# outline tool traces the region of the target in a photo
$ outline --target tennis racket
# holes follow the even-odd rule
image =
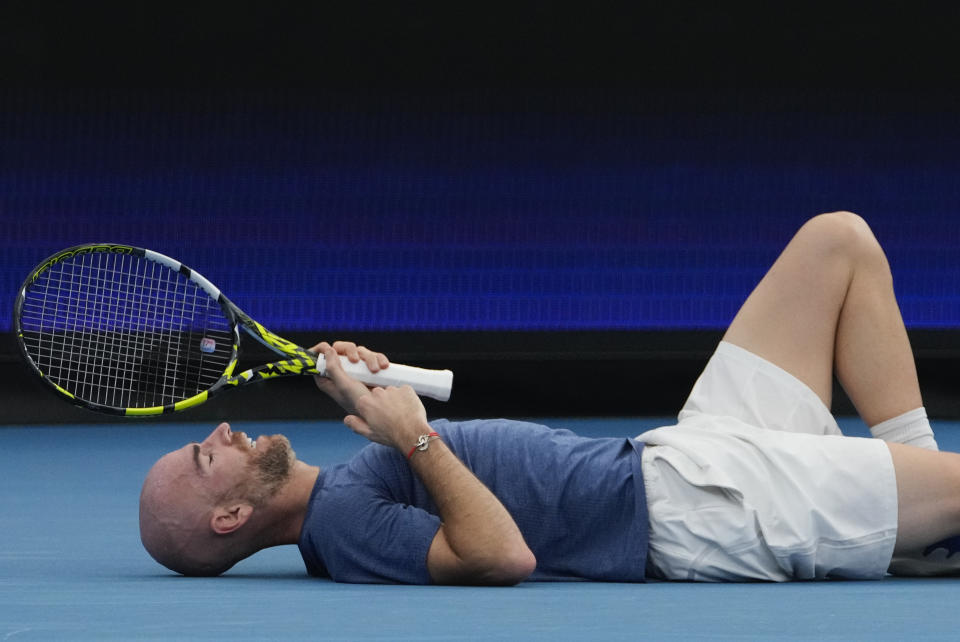
[[[325,359],[273,333],[243,312],[203,276],[173,259],[153,251],[124,245],[99,243],[71,247],[48,258],[30,273],[18,294],[14,310],[14,327],[21,353],[33,369],[52,389],[78,406],[111,414],[146,416],[180,411],[200,404],[219,391],[277,377],[325,374]],[[340,361],[348,373],[365,384],[381,386],[410,384],[418,394],[446,401],[451,391],[453,374],[448,370],[429,370],[396,364],[372,374],[362,362],[354,364],[343,356]],[[234,374],[240,355],[240,328],[285,359]]]

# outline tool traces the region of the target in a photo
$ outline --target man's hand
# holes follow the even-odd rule
[[[368,394],[357,399],[355,404],[356,412],[345,417],[344,423],[356,433],[372,441],[396,448],[402,451],[417,441],[418,436],[431,431],[427,422],[426,411],[420,399],[410,386],[392,387],[385,388],[375,388]]]
[[[368,388],[345,373],[340,363],[340,356],[346,356],[353,364],[362,361],[372,373],[389,367],[389,361],[384,354],[374,352],[362,346],[358,346],[350,342],[338,341],[331,345],[324,341],[311,348],[313,353],[323,354],[327,363],[326,376],[315,375],[314,379],[318,388],[330,397],[348,413],[354,413],[357,400],[370,392]]]

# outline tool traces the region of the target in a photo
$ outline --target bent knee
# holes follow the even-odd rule
[[[875,242],[875,238],[869,224],[860,215],[847,211],[836,211],[815,216],[807,221],[801,229],[830,238],[837,239],[848,242],[871,240]]]
[[[796,235],[803,235],[809,238],[821,251],[833,254],[838,254],[854,260],[879,259],[885,264],[886,260],[881,247],[868,223],[859,215],[845,210],[818,215],[808,220]]]

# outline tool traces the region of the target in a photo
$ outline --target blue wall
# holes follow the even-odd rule
[[[905,318],[912,328],[960,327],[960,127],[954,113],[907,94],[865,98],[837,93],[633,94],[622,92],[513,93],[508,96],[471,92],[411,96],[299,95],[292,92],[11,91],[0,99],[0,298],[10,305],[28,269],[58,249],[90,240],[133,243],[171,255],[203,273],[251,315],[276,330],[506,330],[722,328],[794,230],[808,217],[823,210],[850,209],[866,217],[888,250]]]

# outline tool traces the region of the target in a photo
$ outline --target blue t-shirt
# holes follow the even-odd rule
[[[530,580],[643,581],[648,542],[648,521],[640,454],[643,444],[627,438],[584,438],[570,432],[529,423],[499,419],[464,422],[433,421],[431,425],[466,466],[498,497],[515,521],[538,562]],[[441,522],[435,504],[400,452],[381,445],[369,444],[349,462],[321,471],[310,499],[298,546],[309,573],[342,582],[430,584],[426,555]]]

